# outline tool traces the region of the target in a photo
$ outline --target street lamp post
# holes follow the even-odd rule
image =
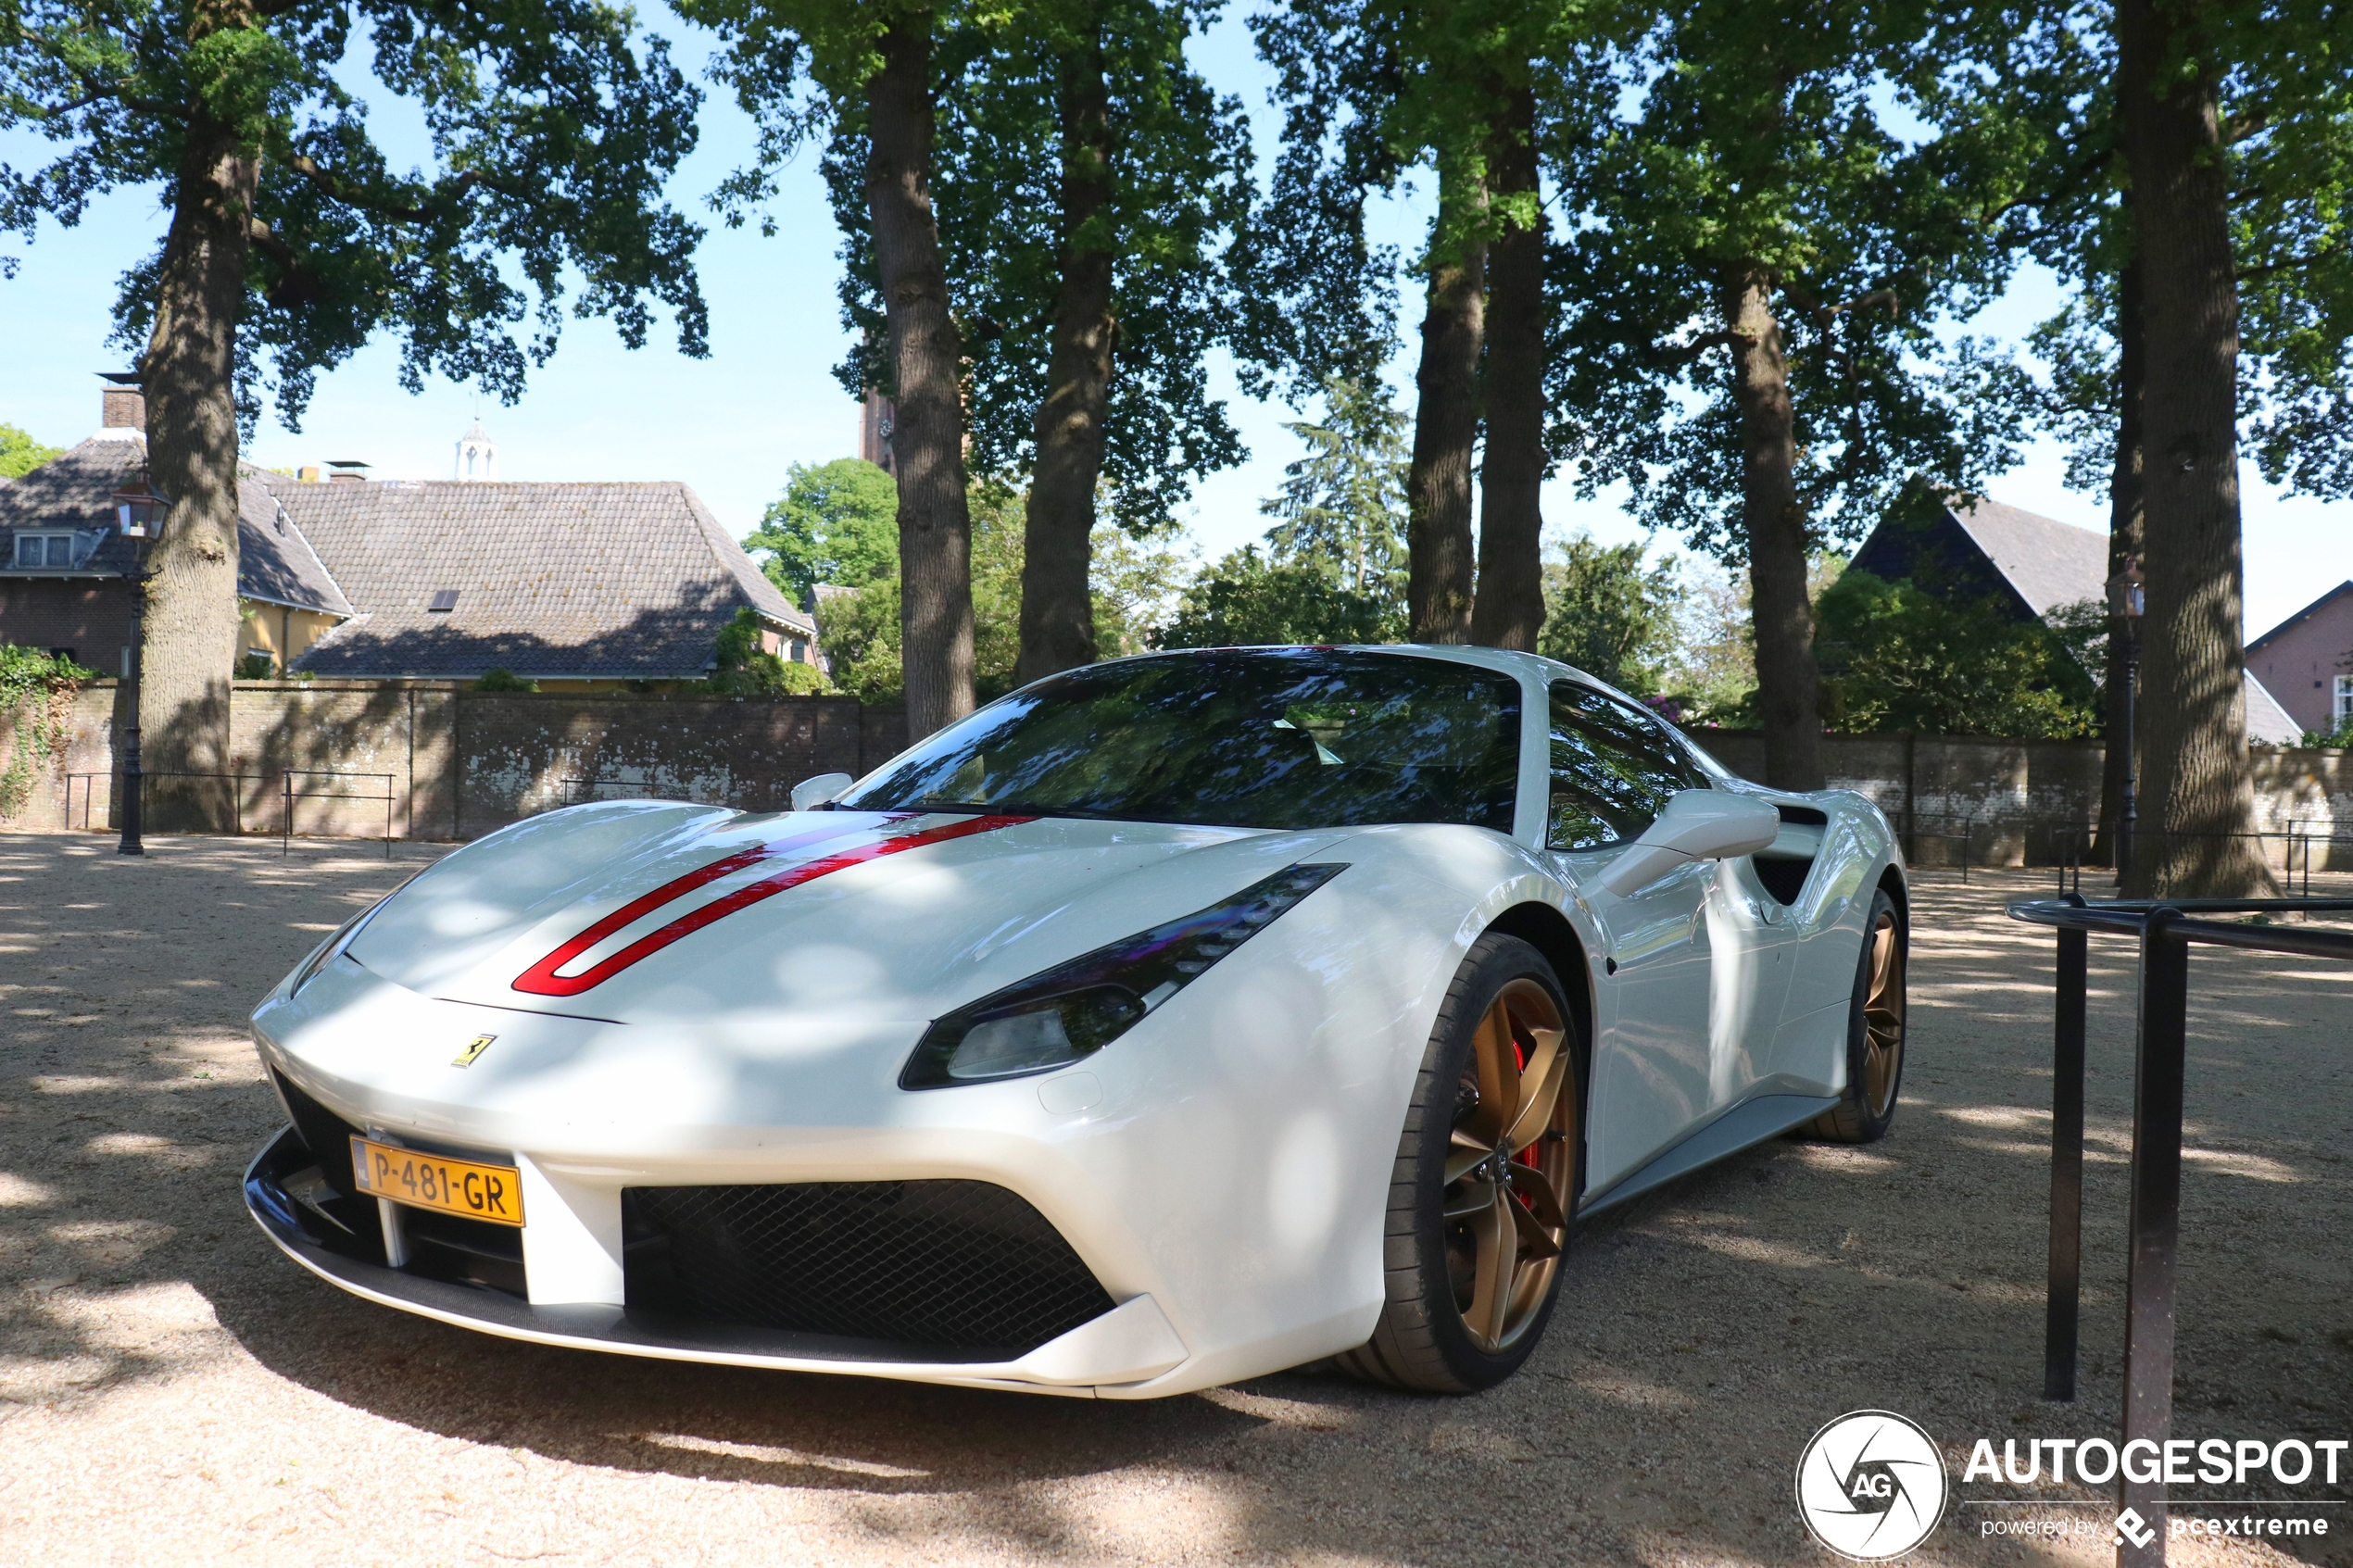
[[[170,502],[153,487],[144,465],[131,485],[114,494],[117,526],[123,537],[133,542],[133,565],[130,574],[131,619],[129,721],[125,731],[122,772],[121,834],[117,852],[123,855],[144,856],[142,834],[143,779],[139,711],[144,640],[144,609],[147,583],[152,575],[145,563],[152,540],[160,533]]]
[[[2136,770],[2135,721],[2138,656],[2138,628],[2145,611],[2144,583],[2138,558],[2127,557],[2120,571],[2108,581],[2107,587],[2116,633],[2121,640],[2124,661],[2124,706],[2121,742],[2123,762],[2116,854],[2116,872],[2120,885],[2129,872],[2136,826]]]

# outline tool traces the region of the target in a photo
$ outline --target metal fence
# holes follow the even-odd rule
[[[2045,1398],[2065,1402],[2077,1395],[2089,937],[2093,933],[2134,937],[2140,948],[2131,1164],[2122,1439],[2164,1444],[2171,1430],[2183,1125],[2187,1083],[2188,950],[2191,943],[2353,961],[2353,933],[2277,924],[2279,915],[2353,914],[2353,899],[2099,901],[2069,893],[2056,899],[2011,904],[2011,918],[2057,929],[2051,1196],[2047,1248]],[[2137,1512],[2151,1532],[2145,1539],[2119,1537],[2118,1563],[2138,1568],[2165,1562],[2169,1496],[2163,1479],[2136,1481],[2128,1474],[2121,1483],[2121,1505]],[[2244,923],[2220,916],[2255,917],[2265,923]]]
[[[306,798],[359,801],[383,801],[384,808],[384,845],[386,860],[392,858],[394,804],[397,797],[395,786],[398,775],[392,773],[344,772],[320,770],[287,770],[283,776],[282,854],[289,854],[296,801]],[[381,780],[384,787],[382,795],[296,788],[296,779]]]
[[[258,811],[272,793],[278,797],[282,853],[289,853],[296,802],[306,799],[382,802],[384,808],[382,839],[388,860],[392,855],[394,811],[397,797],[397,774],[316,770],[285,770],[277,774],[281,785],[275,793],[266,789],[271,773],[212,773],[168,771],[141,774],[143,809],[150,780],[203,780],[228,784],[235,834],[245,835],[257,831],[249,827],[245,784],[257,784],[253,805]],[[118,796],[120,773],[82,772],[67,774],[62,826],[67,831],[75,831],[75,792],[79,784],[81,798],[80,832],[108,831]],[[297,780],[380,781],[382,793],[309,787]],[[102,779],[109,784],[106,812],[95,812],[95,784]],[[100,819],[94,828],[94,813]]]

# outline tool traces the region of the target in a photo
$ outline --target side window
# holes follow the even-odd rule
[[[1684,789],[1707,787],[1709,781],[1675,750],[1667,734],[1645,715],[1592,689],[1564,680],[1552,685],[1550,706],[1550,799],[1546,842],[1552,849],[1590,849],[1635,838],[1655,821],[1671,795]]]

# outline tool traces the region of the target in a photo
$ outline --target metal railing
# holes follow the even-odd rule
[[[2079,1334],[2089,935],[2096,933],[2137,937],[2140,958],[2131,1167],[2122,1438],[2162,1444],[2171,1436],[2175,1311],[2186,1070],[2188,952],[2191,943],[2353,960],[2353,933],[2271,923],[2253,924],[2208,917],[2353,912],[2353,899],[2087,900],[2074,893],[2055,899],[2013,903],[2010,918],[2057,930],[2052,1155],[2047,1263],[2045,1397],[2062,1402],[2075,1398]],[[2160,1469],[2155,1481],[2121,1480],[2120,1507],[2136,1511],[2151,1530],[2143,1545],[2120,1537],[2119,1568],[2142,1568],[2166,1561],[2168,1491]]]
[[[267,773],[221,773],[173,771],[144,771],[141,776],[141,796],[143,807],[150,795],[149,784],[157,779],[202,780],[229,783],[235,834],[242,834],[245,832],[244,782],[266,783]],[[108,815],[116,805],[118,773],[83,772],[67,774],[63,828],[72,832],[72,809],[73,786],[78,780],[83,784],[82,831],[92,831],[89,822],[96,779],[107,779],[109,784]]]
[[[1969,814],[1899,809],[1888,815],[1903,847],[1907,867],[1919,870],[1919,843],[1924,841],[1959,845],[1957,862],[1963,883],[1968,883],[1977,819]]]
[[[319,770],[287,770],[283,777],[282,856],[290,854],[292,822],[296,801],[306,798],[364,801],[381,800],[384,806],[384,827],[383,838],[386,860],[392,858],[394,804],[397,797],[395,786],[398,775],[392,773],[347,772]],[[383,781],[384,790],[382,796],[344,792],[296,789],[295,782],[298,778],[351,779],[374,779]]]
[[[2278,829],[2221,832],[2172,832],[2136,828],[2132,840],[2135,856],[2158,844],[2184,840],[2239,840],[2252,843],[2267,867],[2277,870],[2285,887],[2296,889],[2300,868],[2302,896],[2309,897],[2316,849],[2343,845],[2353,850],[2353,833],[2343,832],[2333,823],[2292,823]],[[2095,823],[2052,824],[2060,893],[2081,890],[2082,874],[2098,834]],[[2274,841],[2283,847],[2275,868],[2266,847]]]
[[[285,770],[280,775],[282,855],[290,853],[295,802],[305,799],[337,799],[384,803],[384,825],[382,836],[387,859],[392,854],[394,808],[397,800],[397,774],[313,770]],[[160,779],[190,779],[229,783],[234,833],[241,836],[247,834],[245,783],[265,786],[271,773],[209,773],[187,771],[159,771],[142,774],[142,798],[145,803],[150,781]],[[62,829],[75,831],[74,800],[76,784],[82,786],[81,831],[92,831],[95,782],[104,779],[109,784],[108,814],[112,815],[118,793],[119,773],[83,772],[67,774]],[[383,794],[368,794],[299,787],[296,779],[375,780],[383,782]],[[257,808],[269,797],[263,790],[257,790]]]

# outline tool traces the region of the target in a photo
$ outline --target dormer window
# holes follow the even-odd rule
[[[72,533],[37,533],[20,532],[16,534],[13,564],[18,569],[67,569],[73,564],[75,538]]]

